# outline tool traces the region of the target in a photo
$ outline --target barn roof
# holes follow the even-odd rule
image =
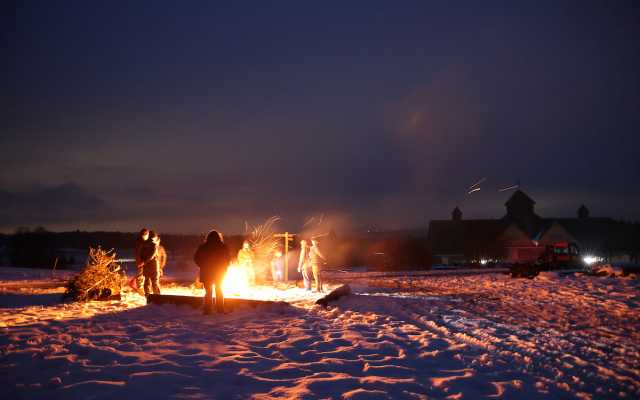
[[[537,203],[522,191],[520,190],[516,190],[513,194],[507,201],[504,206],[510,206],[516,204],[528,204],[533,205]]]
[[[433,220],[429,226],[428,237],[432,250],[436,254],[464,254],[466,249],[473,247],[479,247],[488,248],[496,244],[499,236],[513,223],[503,219],[492,220],[488,219],[480,220],[463,220],[459,221],[445,220]],[[621,223],[609,218],[590,218],[586,219],[570,218],[548,218],[540,219],[539,230],[537,234],[528,236],[533,240],[538,240],[556,223],[562,226],[577,242],[580,248],[584,251],[605,249],[625,239],[625,235],[629,235],[625,226],[630,225]]]

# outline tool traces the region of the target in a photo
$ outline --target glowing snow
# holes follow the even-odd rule
[[[542,279],[511,279],[502,275],[375,279],[360,287],[351,282],[357,294],[344,298],[328,309],[313,305],[318,295],[295,287],[254,287],[248,295],[254,298],[285,299],[294,307],[271,306],[257,310],[246,308],[230,314],[203,316],[199,310],[175,306],[146,306],[143,297],[127,293],[122,301],[62,304],[55,299],[62,287],[45,288],[46,278],[30,279],[0,269],[0,374],[5,391],[21,398],[127,398],[136,392],[150,398],[368,398],[581,398],[637,398],[640,394],[640,326],[638,280],[604,277],[561,277],[549,274]],[[164,293],[201,295],[201,290],[166,284]]]

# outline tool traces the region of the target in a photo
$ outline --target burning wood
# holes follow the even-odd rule
[[[225,296],[241,296],[245,294],[251,289],[250,274],[245,267],[237,264],[231,264],[228,268],[222,285],[222,289]]]

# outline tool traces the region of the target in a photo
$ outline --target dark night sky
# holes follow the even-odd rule
[[[457,204],[468,217],[500,217],[508,194],[496,190],[520,180],[523,188],[537,203],[542,216],[573,216],[582,202],[597,216],[640,219],[640,11],[638,2],[500,2],[336,2],[166,2],[19,1],[5,9],[1,31],[4,63],[0,149],[0,231],[11,232],[19,225],[43,225],[53,230],[80,229],[134,230],[144,224],[165,232],[201,232],[215,225],[227,232],[242,232],[244,221],[254,222],[274,214],[284,217],[284,226],[295,231],[307,215],[326,213],[358,227],[425,227],[429,219],[445,219]],[[486,176],[481,192],[466,196],[468,186]]]

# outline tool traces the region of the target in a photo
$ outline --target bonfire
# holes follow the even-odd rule
[[[222,286],[223,293],[227,296],[241,296],[247,293],[251,288],[249,281],[249,275],[246,269],[234,263],[229,266],[225,275]]]

